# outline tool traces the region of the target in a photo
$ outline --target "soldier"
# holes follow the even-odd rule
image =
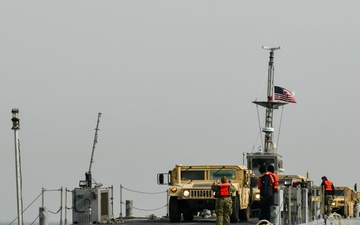
[[[236,190],[234,186],[231,183],[225,175],[221,179],[221,183],[216,182],[215,180],[211,188],[215,193],[216,198],[216,208],[215,212],[217,217],[216,224],[217,225],[229,225],[230,223],[230,216],[232,213],[232,201],[231,196]]]
[[[332,182],[328,180],[326,176],[321,177],[322,181],[321,185],[324,191],[325,196],[324,201],[326,207],[325,209],[325,213],[328,215],[332,214],[331,213],[331,205],[334,198],[335,193],[335,189],[333,184]]]
[[[260,166],[259,171],[261,174],[261,178],[260,176],[258,184],[258,188],[260,191],[260,207],[259,220],[263,220],[264,219],[268,221],[270,221],[270,208],[273,204],[274,198],[273,193],[274,195],[274,189],[273,187],[274,183],[274,179],[270,174],[270,173],[266,171],[266,167],[264,165]]]

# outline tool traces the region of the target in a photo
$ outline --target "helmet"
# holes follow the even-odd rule
[[[320,179],[324,179],[327,180],[327,178],[328,177],[324,176]]]
[[[274,172],[274,167],[271,163],[267,168],[267,171],[272,172]]]
[[[225,176],[224,175],[221,179],[222,184],[223,183],[227,183],[228,182],[228,178]]]
[[[266,168],[265,165],[263,165],[259,167],[259,172],[261,173],[265,173],[266,172]]]

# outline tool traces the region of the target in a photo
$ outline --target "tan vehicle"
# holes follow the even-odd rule
[[[332,213],[336,213],[341,215],[344,217],[354,217],[354,206],[360,196],[352,189],[348,187],[340,186],[335,186],[335,193],[333,201],[331,205]],[[312,196],[311,201],[314,202],[321,202],[322,205],[324,201],[324,191],[321,186],[315,186],[317,187],[312,187]],[[324,214],[324,204],[322,208],[321,206],[321,214]]]
[[[245,221],[249,220],[250,214],[250,195],[251,197],[250,179],[252,175],[252,171],[247,169],[245,166],[233,165],[210,165],[185,166],[177,164],[174,169],[165,174],[163,173],[158,174],[158,184],[166,184],[170,185],[168,192],[169,201],[168,208],[170,222],[180,222],[182,214],[184,221],[192,221],[195,215],[204,210],[215,210],[215,205],[216,199],[214,195],[215,193],[210,189],[213,183],[220,180],[222,176],[226,176],[236,188],[236,192],[232,195],[233,205],[233,212],[231,216],[231,222],[233,223],[241,220]]]
[[[357,200],[357,196],[356,192],[352,189],[348,187],[340,186],[335,186],[335,195],[332,204],[332,212],[336,212],[344,217],[353,217],[354,215],[354,205]]]

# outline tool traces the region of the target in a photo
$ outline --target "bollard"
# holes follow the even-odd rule
[[[39,210],[39,225],[48,225],[48,211],[46,207],[40,207]]]
[[[321,205],[319,201],[315,201],[317,202],[314,202],[315,214],[315,218],[316,220],[321,218]]]
[[[354,216],[355,218],[359,218],[359,203],[355,203],[354,206]]]
[[[126,216],[127,218],[131,218],[134,217],[133,214],[133,201],[131,200],[126,200]]]
[[[280,216],[279,211],[280,213],[280,207],[278,206],[271,206],[270,217],[270,222],[275,225],[281,224],[280,223]]]

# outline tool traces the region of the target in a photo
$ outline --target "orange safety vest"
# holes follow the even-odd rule
[[[223,184],[218,184],[219,188],[219,196],[222,197],[228,197],[230,194],[229,189],[230,183],[221,183]]]
[[[272,176],[270,172],[266,172],[263,176],[265,175],[269,175],[270,179],[270,185],[273,186],[274,186],[275,182],[275,180],[274,176]],[[258,189],[261,189],[262,187],[262,176],[261,176],[258,181]]]
[[[270,172],[270,176],[272,176],[274,181],[274,182],[273,186],[274,190],[278,190],[279,186],[279,178],[277,174],[275,173]]]
[[[325,191],[332,191],[333,189],[332,190],[333,183],[332,182],[328,180],[324,180],[325,187]]]

